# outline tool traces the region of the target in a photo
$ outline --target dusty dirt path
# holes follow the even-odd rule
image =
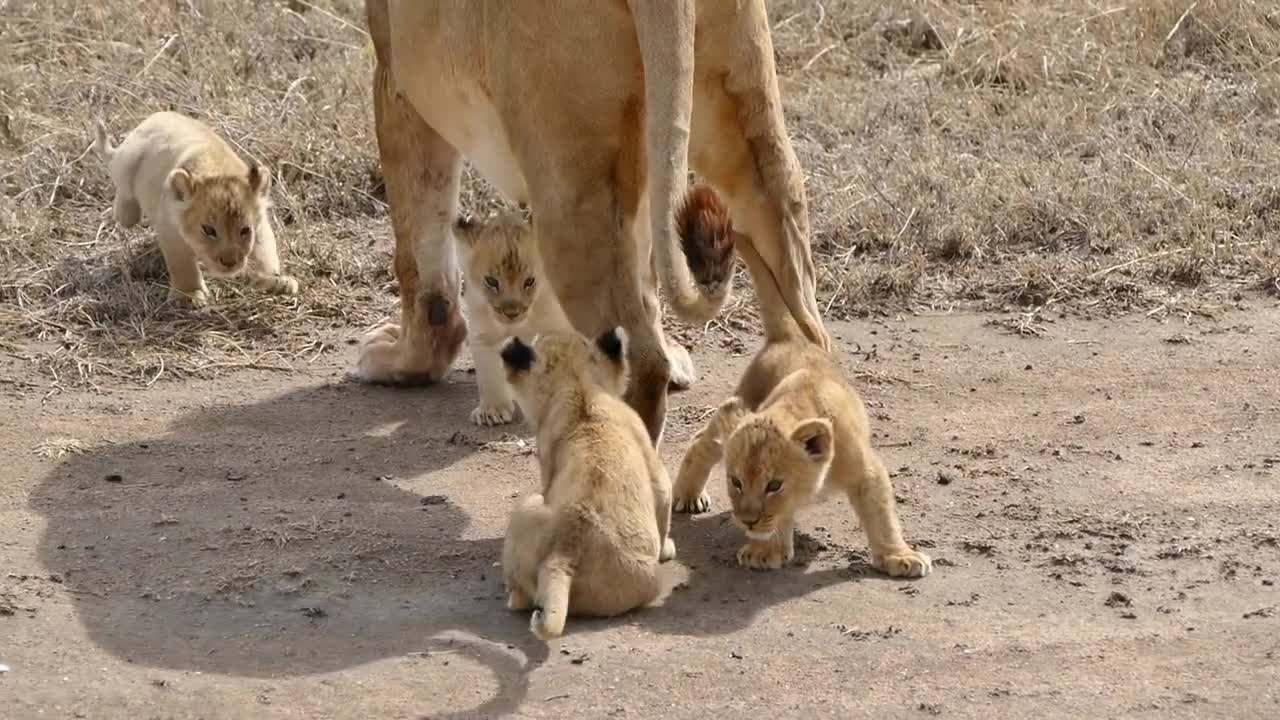
[[[713,513],[674,524],[680,559],[692,572],[664,606],[611,621],[572,620],[566,638],[547,650],[528,634],[526,616],[505,612],[496,559],[511,500],[534,487],[533,459],[521,444],[466,424],[475,387],[463,371],[451,385],[411,393],[344,384],[345,355],[298,373],[238,372],[215,381],[44,396],[44,384],[12,360],[2,367],[0,438],[7,478],[0,486],[0,664],[0,715],[16,718],[402,718],[460,716],[697,718],[739,712],[787,717],[1277,717],[1280,707],[1280,310],[1271,305],[1210,324],[1057,321],[1046,339],[1014,338],[976,316],[916,317],[894,322],[833,325],[872,412],[878,443],[895,478],[907,537],[935,555],[936,574],[915,583],[886,579],[867,568],[864,538],[844,502],[830,501],[802,519],[798,566],[769,574],[742,571],[731,562],[740,534],[726,522],[721,474],[713,475]],[[673,470],[705,407],[723,398],[746,359],[709,349],[694,354],[703,377],[693,391],[674,397],[665,458]],[[89,446],[60,458],[41,457],[61,435]]]

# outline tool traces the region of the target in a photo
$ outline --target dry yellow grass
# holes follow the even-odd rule
[[[1260,0],[1108,0],[969,2],[958,0],[777,0],[770,5],[789,126],[808,177],[815,250],[822,268],[821,303],[833,316],[961,305],[1033,312],[1046,306],[1118,310],[1210,312],[1253,289],[1280,293],[1280,7]],[[360,1],[177,0],[140,6],[123,0],[89,2],[0,2],[0,338],[37,348],[24,351],[61,381],[91,383],[101,373],[139,383],[244,365],[288,368],[328,350],[394,310],[394,285],[369,96],[370,58]],[[213,311],[198,314],[166,306],[163,269],[147,230],[122,231],[110,220],[110,183],[89,147],[87,122],[101,113],[117,138],[148,113],[169,107],[209,121],[244,153],[269,164],[276,172],[276,210],[286,263],[305,283],[297,299],[270,298],[217,281]],[[497,202],[487,187],[468,173],[462,207],[476,213]]]

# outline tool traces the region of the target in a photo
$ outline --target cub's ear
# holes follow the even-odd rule
[[[746,406],[740,397],[733,396],[721,403],[718,409],[718,417],[726,432],[733,430],[742,420],[748,413]]]
[[[531,369],[536,359],[535,351],[532,346],[526,344],[517,336],[510,336],[499,346],[499,354],[506,368],[511,372],[526,372]]]
[[[453,224],[453,230],[456,239],[470,246],[474,243],[475,234],[478,224],[470,215],[459,215],[455,220]]]
[[[824,418],[813,418],[803,422],[793,430],[791,437],[792,441],[799,445],[814,462],[823,463],[831,459],[833,452],[833,444],[832,425],[830,421]]]
[[[596,346],[611,362],[620,363],[624,360],[626,352],[626,345],[628,340],[626,331],[620,326],[604,331],[596,340]]]
[[[259,197],[266,197],[269,193],[272,183],[272,177],[269,168],[252,161],[249,168],[248,179],[250,186]]]
[[[186,205],[191,202],[192,190],[192,184],[191,177],[188,171],[182,168],[176,168],[169,173],[166,179],[166,185],[174,199],[181,205]]]

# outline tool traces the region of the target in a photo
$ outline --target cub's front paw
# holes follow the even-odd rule
[[[702,491],[695,495],[688,495],[677,493],[673,497],[673,511],[680,513],[696,514],[710,511],[710,498],[708,493]]]
[[[203,289],[198,289],[188,292],[184,292],[175,288],[170,288],[167,296],[170,301],[178,303],[185,303],[194,308],[203,308],[207,306],[209,302],[207,290]]]
[[[665,562],[675,558],[676,554],[676,547],[672,538],[668,536],[664,540],[660,551],[659,558],[659,562]]]
[[[888,555],[878,556],[873,556],[873,567],[895,577],[906,577],[910,578],[923,577],[929,574],[932,569],[932,562],[930,556],[915,550],[905,549]]]
[[[299,292],[299,284],[297,280],[291,276],[285,275],[275,275],[262,277],[257,279],[254,284],[261,290],[269,294],[276,294],[293,296]]]
[[[510,423],[513,419],[515,407],[514,403],[508,402],[504,404],[498,403],[482,403],[473,410],[470,417],[472,423],[482,426],[495,426]]]
[[[741,546],[737,552],[737,558],[739,565],[750,568],[762,570],[771,569],[778,569],[791,559],[781,545],[773,542],[763,542],[751,541]]]

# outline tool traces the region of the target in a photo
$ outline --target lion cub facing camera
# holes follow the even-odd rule
[[[893,576],[918,577],[931,572],[931,558],[905,544],[896,510],[893,488],[885,467],[871,446],[867,417],[862,401],[846,381],[831,355],[805,337],[786,309],[775,280],[748,238],[731,237],[752,276],[765,328],[766,342],[742,376],[734,397],[723,403],[705,428],[698,433],[682,461],[674,490],[676,512],[703,512],[710,508],[704,488],[711,470],[723,457],[734,520],[750,539],[736,553],[740,565],[760,569],[777,568],[793,559],[794,515],[829,491],[843,491],[852,506],[869,540],[873,566]],[[681,231],[713,234],[734,233],[727,209],[709,187],[692,188],[676,222]]]
[[[214,277],[233,277],[247,270],[255,287],[269,293],[294,295],[298,292],[297,280],[281,273],[274,233],[268,217],[271,177],[266,167],[246,163],[206,124],[178,113],[165,111],[152,114],[132,130],[118,147],[111,144],[104,123],[96,121],[94,147],[106,162],[115,190],[113,209],[117,222],[125,228],[138,224],[145,213],[155,228],[170,281],[169,299],[187,298],[194,307],[208,303],[208,292],[200,267],[201,262]]]
[[[593,342],[573,331],[540,335],[531,346],[513,336],[498,351],[523,413],[536,424],[542,492],[523,499],[511,514],[501,562],[511,610],[534,608],[530,630],[544,641],[562,635],[567,615],[613,616],[654,602],[665,586],[658,564],[675,556],[675,546],[668,534],[671,514],[671,483],[639,416],[621,397],[628,375],[625,333],[620,327],[603,333]]]
[[[513,419],[515,406],[497,348],[507,337],[516,336],[527,342],[537,333],[572,329],[552,289],[545,283],[533,225],[515,212],[505,212],[485,221],[459,219],[454,226],[454,234],[461,252],[465,281],[464,301],[470,323],[468,341],[475,366],[480,399],[470,416],[473,423],[488,426],[508,423]]]

